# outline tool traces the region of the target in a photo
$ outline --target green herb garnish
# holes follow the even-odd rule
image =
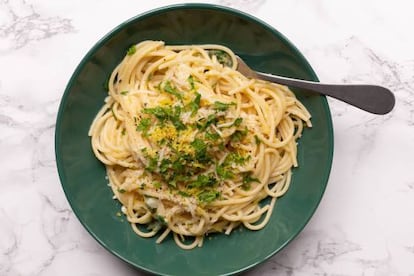
[[[197,112],[198,111],[200,106],[201,94],[200,94],[196,92],[196,96],[193,101],[188,104],[189,108],[191,111],[191,116],[194,116]]]
[[[224,164],[223,164],[216,166],[216,172],[219,177],[224,180],[228,179],[232,179],[234,176],[234,174],[229,170],[228,170]]]
[[[168,159],[162,159],[161,163],[160,164],[159,169],[160,173],[166,173],[168,169],[169,169],[171,165],[171,161]]]
[[[233,152],[232,152],[228,154],[224,162],[225,164],[234,163],[238,165],[242,165],[246,163],[249,159],[250,161],[251,156],[242,156],[241,154]]]
[[[239,142],[246,136],[248,132],[247,128],[243,129],[245,130],[236,130],[231,136],[231,141],[234,142]]]
[[[162,107],[158,106],[154,108],[144,108],[143,111],[144,113],[153,115],[159,120],[161,124],[163,124],[167,121],[171,121],[171,122],[175,127],[178,130],[182,130],[186,129],[186,127],[182,121],[180,120],[181,108],[180,106],[175,106],[174,108],[168,107]]]
[[[195,84],[194,79],[192,75],[190,75],[187,80],[188,80],[189,84],[190,84],[191,90],[195,90]]]
[[[157,157],[153,157],[147,156],[148,162],[147,167],[146,165],[145,169],[150,172],[155,172],[157,168],[158,163],[158,159]]]
[[[163,91],[169,94],[171,94],[175,96],[179,99],[181,100],[182,99],[182,95],[180,93],[176,88],[172,86],[170,81],[166,81],[164,82]]]
[[[154,181],[153,184],[154,188],[158,189],[161,188],[161,182],[157,181]]]
[[[257,178],[252,177],[251,172],[246,172],[242,174],[242,189],[247,190],[249,190],[251,187],[251,182],[256,182],[260,183],[260,180]]]
[[[196,127],[201,130],[206,130],[211,124],[215,124],[217,123],[217,119],[216,115],[212,114],[210,114],[206,119],[202,120],[200,121],[202,122],[197,123]]]
[[[214,133],[210,132],[206,131],[208,132],[205,132],[205,138],[209,140],[216,141],[219,139],[220,139],[220,135],[218,133]]]
[[[254,135],[254,137],[256,145],[259,145],[261,142],[260,138],[256,135]]]
[[[186,127],[184,123],[180,120],[180,115],[182,111],[181,107],[179,106],[175,106],[173,110],[174,110],[172,115],[169,119],[175,127],[178,130],[182,130],[186,129]]]
[[[232,102],[230,103],[225,103],[217,101],[215,101],[213,107],[215,110],[222,111],[226,111],[230,106],[235,105],[236,105],[236,104]]]
[[[151,120],[148,118],[142,118],[138,124],[136,128],[137,131],[141,131],[145,137],[146,136],[147,136],[149,128],[150,128],[151,124]]]
[[[167,224],[165,218],[164,217],[160,215],[156,215],[155,218],[157,221],[164,225],[166,225]]]
[[[184,197],[190,197],[190,194],[187,193],[183,191],[178,191],[178,194]]]
[[[127,51],[127,55],[130,56],[134,54],[135,54],[136,50],[136,46],[134,45],[132,45]]]
[[[207,153],[207,145],[202,139],[196,138],[191,144],[195,151],[195,156],[196,160],[202,163],[210,161],[210,158]]]
[[[128,91],[123,91],[119,93],[122,95],[126,95],[130,92]]]
[[[218,183],[216,178],[212,175],[198,175],[196,180],[190,183],[187,187],[190,188],[199,188],[212,187],[216,185]]]
[[[232,64],[232,60],[229,54],[222,50],[210,50],[209,53],[210,56],[216,56],[218,62],[225,66],[231,67],[233,63]]]
[[[158,106],[154,108],[145,108],[143,109],[143,113],[154,115],[157,119],[163,122],[168,119],[168,117],[172,115],[171,108],[166,108]]]
[[[221,194],[217,191],[211,190],[213,191],[204,191],[198,194],[198,200],[203,203],[209,203],[217,199],[220,195]]]
[[[239,117],[240,118],[238,118],[233,122],[233,126],[237,126],[236,127],[240,126],[243,120],[243,119]]]
[[[184,170],[185,165],[184,164],[186,163],[185,158],[183,154],[177,154],[178,159],[173,162],[171,167],[173,171],[178,172],[183,172]]]

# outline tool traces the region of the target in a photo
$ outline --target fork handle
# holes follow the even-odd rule
[[[285,77],[275,76],[271,74],[256,72],[258,77],[258,78],[269,81],[288,86],[310,90],[314,92],[332,97],[369,112],[376,114],[386,114],[392,110],[395,104],[395,96],[390,90],[384,87],[375,85],[342,84],[323,84],[316,82],[294,79]]]

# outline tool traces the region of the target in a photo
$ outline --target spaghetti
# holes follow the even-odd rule
[[[176,244],[186,250],[202,245],[204,236],[215,231],[229,234],[240,225],[252,230],[260,230],[268,222],[277,199],[288,190],[291,178],[291,168],[297,166],[297,140],[301,135],[304,125],[311,126],[310,114],[287,87],[263,81],[247,78],[235,70],[237,63],[234,53],[222,45],[167,46],[161,41],[145,41],[131,47],[122,61],[111,74],[108,85],[109,94],[93,122],[89,132],[94,154],[105,165],[114,197],[123,205],[122,210],[137,235],[144,237],[152,237],[159,233],[158,244],[172,232]],[[267,204],[262,202],[265,198],[270,198]]]

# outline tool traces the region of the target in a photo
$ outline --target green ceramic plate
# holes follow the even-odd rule
[[[236,231],[229,236],[217,235],[207,238],[203,247],[188,251],[178,248],[171,238],[159,245],[155,244],[155,238],[147,239],[136,236],[125,219],[116,215],[121,206],[114,200],[106,179],[104,167],[93,155],[87,134],[89,126],[107,94],[103,86],[112,70],[121,59],[130,45],[143,40],[164,40],[168,44],[192,44],[213,43],[226,45],[247,61],[253,68],[266,72],[317,81],[315,73],[300,52],[282,35],[270,26],[247,14],[227,8],[203,4],[185,4],[162,8],[140,15],[121,24],[102,39],[87,53],[75,71],[68,84],[62,99],[57,119],[55,138],[56,158],[60,179],[70,205],[80,221],[93,237],[108,250],[120,258],[138,268],[152,273],[170,275],[215,275],[236,273],[248,269],[269,258],[279,251],[301,231],[317,208],[326,186],[331,166],[333,147],[333,135],[331,118],[326,98],[294,90],[312,114],[313,129],[306,129],[299,143],[298,161],[301,167],[294,169],[292,184],[287,194],[279,200],[269,223],[263,230],[252,232],[245,229]]]

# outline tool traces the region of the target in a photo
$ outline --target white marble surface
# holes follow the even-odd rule
[[[286,35],[307,57],[322,81],[344,83],[376,83],[390,87],[395,93],[397,100],[394,111],[387,116],[375,116],[333,100],[329,100],[334,122],[335,148],[332,172],[325,195],[317,211],[302,233],[279,254],[247,274],[256,275],[414,275],[414,15],[414,2],[409,0],[379,1],[346,1],[310,0],[278,1],[221,0],[208,2],[235,7],[253,14],[272,25]],[[97,244],[82,227],[71,210],[60,186],[54,158],[54,129],[58,105],[69,77],[80,60],[96,41],[121,22],[135,15],[150,9],[180,1],[119,1],[97,0],[92,1],[0,0],[0,261],[0,275],[141,275],[137,271],[126,265]]]

